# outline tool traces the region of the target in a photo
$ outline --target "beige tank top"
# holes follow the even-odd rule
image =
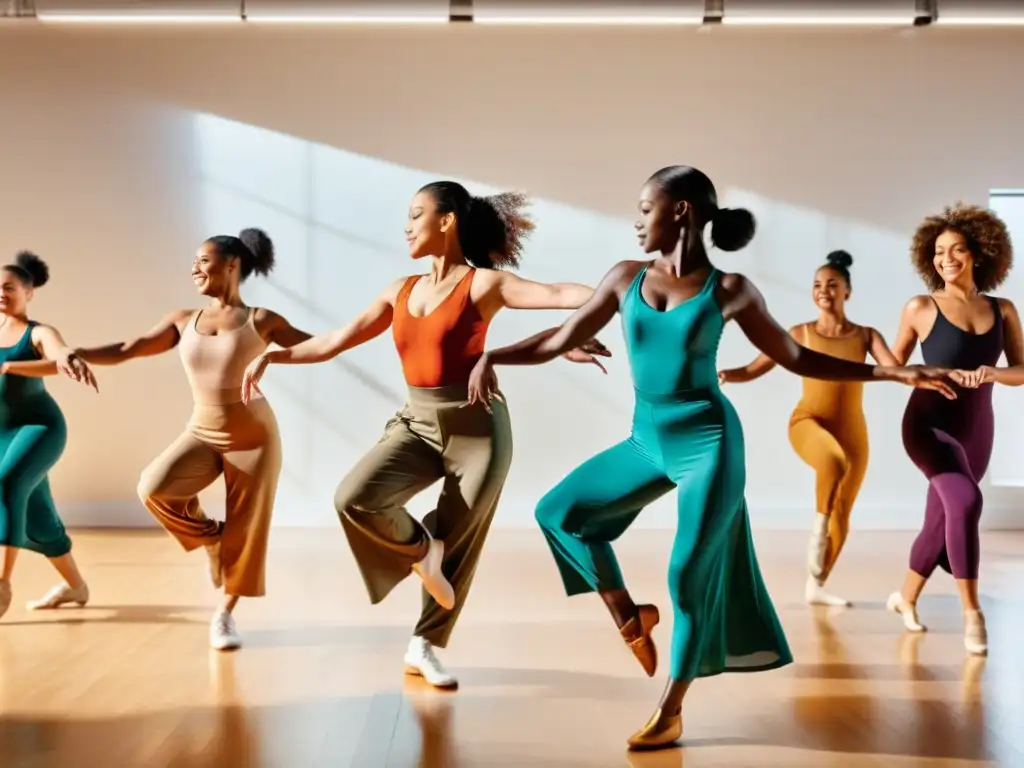
[[[267,345],[256,329],[254,321],[255,309],[249,308],[246,322],[238,328],[209,335],[199,333],[196,328],[202,310],[194,312],[180,337],[179,348],[182,362],[193,392],[194,401],[198,404],[220,405],[240,402],[243,374],[249,363],[266,350]]]

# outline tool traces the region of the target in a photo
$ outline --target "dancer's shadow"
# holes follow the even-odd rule
[[[90,603],[83,607],[63,607],[56,609],[34,611],[30,614],[37,618],[9,621],[0,621],[0,625],[7,627],[14,626],[38,626],[48,624],[68,625],[91,624],[207,624],[209,619],[193,618],[183,614],[199,612],[209,613],[211,606],[181,605],[103,605]],[[110,612],[109,615],[96,615],[102,612]]]

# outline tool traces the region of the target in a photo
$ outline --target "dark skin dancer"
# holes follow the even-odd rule
[[[712,237],[720,248],[737,251],[753,238],[754,221],[748,212],[719,210],[713,184],[698,170],[676,165],[656,173],[641,190],[636,228],[642,250],[654,256],[652,261],[623,261],[612,268],[597,288],[593,297],[556,329],[545,331],[517,344],[484,353],[470,379],[470,400],[490,401],[496,392],[495,365],[525,365],[546,363],[595,336],[619,312],[642,269],[647,271],[640,290],[643,305],[665,316],[711,288],[721,323],[735,321],[753,345],[781,366],[800,376],[833,380],[892,381],[937,391],[949,398],[956,398],[946,371],[922,366],[894,367],[862,364],[831,357],[800,346],[772,317],[758,288],[742,274],[716,273],[705,248],[702,231],[712,222]],[[654,717],[628,741],[631,748],[658,748],[672,745],[682,734],[681,713],[683,699],[696,675],[690,673],[680,678],[670,678]],[[654,623],[645,620],[627,588],[606,589],[597,588],[619,630],[630,624],[634,634],[622,636],[651,675],[656,658],[649,632]],[[702,342],[680,337],[680,346]],[[705,387],[718,384],[713,370]],[[745,226],[734,220],[744,216],[750,220]]]

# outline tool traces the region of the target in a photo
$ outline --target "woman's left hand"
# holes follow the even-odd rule
[[[566,359],[574,363],[589,364],[595,364],[603,373],[607,374],[607,370],[597,358],[600,357],[612,357],[611,353],[598,339],[594,338],[574,349],[570,350],[562,355]]]

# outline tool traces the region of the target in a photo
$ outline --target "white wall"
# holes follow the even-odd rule
[[[187,273],[195,246],[207,235],[262,225],[278,242],[280,266],[269,281],[247,285],[249,302],[267,304],[313,332],[342,324],[391,278],[409,270],[401,231],[408,200],[419,184],[439,176],[463,179],[476,191],[514,187],[534,193],[538,226],[522,272],[531,278],[596,282],[615,260],[637,256],[631,226],[637,190],[652,171],[671,162],[694,164],[710,173],[728,203],[750,206],[759,218],[759,236],[747,251],[719,262],[755,277],[784,326],[814,316],[808,292],[813,270],[832,247],[855,254],[853,316],[893,337],[902,303],[921,288],[907,261],[909,235],[921,217],[960,198],[985,204],[989,188],[1024,186],[1023,111],[1016,74],[1024,70],[1024,32],[931,30],[909,37],[883,31],[569,30],[452,28],[421,30],[331,29],[99,30],[0,25],[0,254],[31,246],[50,261],[54,278],[35,300],[34,316],[55,323],[73,343],[99,344],[141,332],[172,307],[197,305]],[[181,430],[191,405],[179,361],[170,355],[102,373],[99,397],[61,380],[51,385],[70,419],[71,443],[51,479],[70,524],[151,523],[133,495],[139,470]],[[401,403],[403,383],[390,338],[383,338],[328,365],[272,370],[265,385],[280,419],[287,453],[276,524],[333,526],[332,489]],[[627,435],[632,402],[618,325],[602,334],[617,355],[609,376],[563,364],[501,372],[516,426],[516,458],[497,524],[530,525],[535,501],[578,462]],[[786,422],[799,393],[799,381],[782,371],[730,391],[746,425],[749,497],[755,526],[804,528],[812,509],[812,476],[787,445]],[[901,449],[899,422],[908,391],[886,384],[866,387],[873,459],[856,514],[860,527],[915,528],[919,522],[926,486]],[[561,313],[506,313],[493,325],[492,344],[512,340],[556,321]],[[995,487],[987,493],[987,525],[1018,524],[1019,490]],[[729,328],[721,352],[723,367],[746,362],[755,352],[735,328]],[[672,499],[652,507],[640,524],[671,523]]]

